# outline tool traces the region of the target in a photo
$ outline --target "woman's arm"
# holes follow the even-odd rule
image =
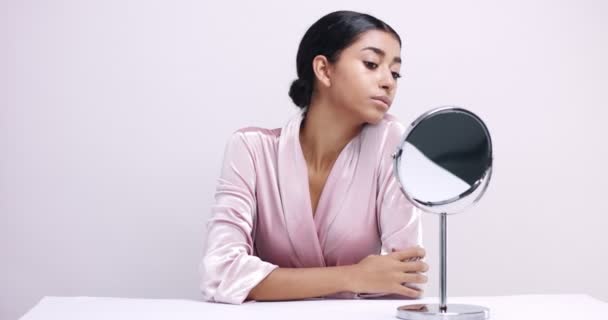
[[[391,121],[386,129],[385,143],[381,152],[380,166],[378,172],[378,191],[376,201],[376,206],[378,209],[378,223],[381,235],[382,246],[385,252],[390,252],[393,250],[401,250],[413,246],[422,246],[422,227],[421,212],[413,204],[408,201],[400,187],[400,184],[394,173],[394,162],[392,155],[400,141],[405,130],[404,126],[400,123],[396,121]]]
[[[204,299],[209,301],[238,304],[244,301],[252,288],[265,278],[278,267],[253,255],[253,245],[252,232],[256,203],[255,191],[256,179],[254,161],[251,150],[243,133],[237,131],[230,138],[226,146],[222,168],[215,195],[215,202],[211,208],[211,216],[207,224],[207,238],[205,252],[200,265],[202,276],[200,287]]]
[[[420,296],[421,292],[401,285],[405,282],[412,283],[426,283],[426,276],[419,273],[426,271],[429,267],[422,261],[410,262],[402,262],[410,258],[425,256],[423,248],[415,247],[407,250],[392,253],[387,255],[370,255],[357,264],[348,266],[327,267],[319,268],[278,268],[273,271],[250,292],[248,299],[259,300],[290,300],[319,297],[341,292],[368,293],[381,293],[394,294],[414,298]]]
[[[261,301],[284,300],[293,300],[325,296],[340,292],[351,291],[351,273],[352,266],[338,266],[336,267],[304,268],[278,268],[273,271],[261,282],[251,290],[248,299]]]

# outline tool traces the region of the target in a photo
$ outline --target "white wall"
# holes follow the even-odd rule
[[[607,236],[608,145],[606,139],[608,52],[608,5],[601,1],[411,1],[377,2],[372,8],[367,1],[311,1],[266,3],[222,1],[220,6],[197,1],[0,1],[0,319],[16,319],[45,295],[75,295],[198,299],[197,265],[201,255],[204,222],[208,216],[225,141],[232,130],[249,125],[278,128],[294,111],[286,92],[295,75],[295,53],[304,31],[321,15],[340,8],[367,11],[390,23],[404,38],[404,76],[392,112],[407,123],[429,108],[447,104],[462,105],[479,114],[489,125],[495,143],[495,174],[487,195],[476,208],[449,220],[449,295],[503,295],[529,293],[585,293],[608,301],[608,245]],[[436,295],[437,218],[429,215],[425,220],[425,238],[432,265],[428,295]]]

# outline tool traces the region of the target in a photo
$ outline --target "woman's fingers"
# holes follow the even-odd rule
[[[404,262],[400,263],[400,271],[405,272],[424,272],[428,271],[428,264],[423,261],[413,261],[411,262]]]
[[[424,257],[426,253],[424,249],[424,248],[417,246],[400,251],[394,251],[388,255],[390,256],[397,260],[402,261],[412,258],[422,258]]]
[[[400,283],[418,283],[422,284],[427,282],[428,280],[427,276],[421,273],[402,273],[400,277]]]
[[[401,285],[397,285],[393,288],[392,293],[393,293],[412,298],[418,298],[422,296],[423,292],[423,290],[418,290],[414,289]]]

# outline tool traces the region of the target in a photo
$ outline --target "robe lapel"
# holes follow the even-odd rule
[[[360,156],[361,142],[361,135],[358,135],[349,142],[340,153],[333,166],[322,190],[317,207],[317,211],[314,217],[314,220],[318,235],[320,246],[324,248],[327,237],[327,233],[331,228],[332,223],[341,212],[346,199],[352,194],[353,183],[357,177],[357,170]]]
[[[300,265],[297,267],[325,267],[325,261],[321,249],[311,206],[307,166],[302,151],[299,139],[300,126],[303,114],[299,113],[283,127],[279,141],[277,161],[278,181],[284,217],[289,238]]]

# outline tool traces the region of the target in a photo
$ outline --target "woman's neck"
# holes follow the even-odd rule
[[[309,106],[304,120],[300,128],[300,142],[304,156],[309,167],[312,169],[321,171],[330,169],[341,151],[360,131],[363,124],[354,120],[352,116],[339,111],[339,109],[324,102],[315,102]]]

